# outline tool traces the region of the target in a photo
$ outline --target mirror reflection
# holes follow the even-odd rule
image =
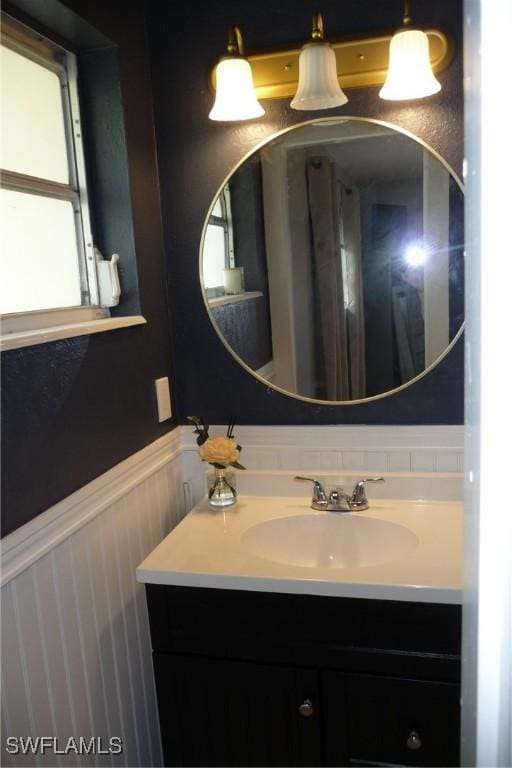
[[[463,195],[458,182],[445,164],[419,141],[386,125],[368,119],[320,119],[280,134],[251,155],[235,170],[212,204],[204,231],[201,259],[202,285],[212,321],[225,344],[250,369],[271,385],[292,395],[322,401],[353,401],[382,395],[411,382],[442,357],[462,326],[464,313]]]

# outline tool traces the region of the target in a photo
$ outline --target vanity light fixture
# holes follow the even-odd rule
[[[265,112],[263,108],[257,99],[254,89],[251,67],[248,60],[244,57],[242,36],[239,27],[230,27],[228,35],[227,55],[220,59],[216,67],[215,75],[216,79],[216,98],[212,109],[209,114],[209,119],[217,121],[236,121],[252,119],[262,116]]]
[[[299,78],[297,91],[290,105],[294,110],[319,110],[337,107],[347,103],[348,99],[338,83],[336,56],[331,46],[324,38],[323,19],[321,13],[315,13],[313,17],[311,41],[303,46],[299,59]]]
[[[210,118],[214,120],[247,120],[263,115],[264,111],[258,100],[293,97],[292,105],[293,109],[312,110],[332,108],[346,103],[347,98],[341,89],[356,88],[385,85],[380,92],[381,98],[404,99],[420,98],[440,90],[440,85],[433,74],[444,70],[452,59],[453,45],[445,33],[438,29],[412,29],[408,2],[405,2],[404,27],[395,33],[377,33],[325,41],[321,15],[316,13],[313,22],[313,39],[303,47],[289,47],[269,52],[257,52],[244,57],[240,29],[230,28],[227,53],[210,72],[210,85],[217,94]],[[395,56],[396,50],[404,47],[404,41],[409,52],[406,63],[399,53]],[[335,67],[326,63],[334,57],[336,61]],[[411,65],[411,55],[415,63]]]
[[[389,49],[389,66],[386,80],[379,94],[382,99],[391,100],[406,100],[422,98],[441,91],[441,85],[433,73],[429,53],[429,41],[427,35],[421,30],[411,27],[409,0],[404,1],[404,10],[403,25],[392,37]]]

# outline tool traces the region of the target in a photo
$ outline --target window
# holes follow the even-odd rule
[[[210,217],[206,231],[203,252],[203,274],[204,286],[208,297],[210,298],[224,294],[224,283],[223,270],[234,267],[233,232],[229,188],[227,184],[221,191],[216,201]]]
[[[2,13],[1,67],[2,73],[1,103],[2,123],[0,164],[2,171],[0,198],[0,218],[2,233],[2,253],[0,272],[0,313],[2,317],[2,339],[53,327],[63,328],[111,317],[105,306],[111,306],[105,296],[109,275],[114,283],[118,275],[99,255],[94,246],[90,223],[77,84],[77,68],[75,55]],[[79,333],[61,333],[56,338]],[[13,342],[6,346],[24,346]],[[89,332],[105,328],[90,328]],[[51,340],[43,336],[40,341]]]

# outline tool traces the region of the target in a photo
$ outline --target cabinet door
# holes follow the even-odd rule
[[[321,753],[318,690],[318,675],[316,671],[240,662],[154,653],[154,662],[165,766],[317,766],[321,764]]]
[[[373,765],[380,764],[410,766],[459,766],[460,694],[458,684],[353,674],[325,673],[322,682],[324,694],[323,704],[326,732],[326,765]]]

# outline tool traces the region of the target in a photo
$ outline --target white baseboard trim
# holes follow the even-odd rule
[[[181,428],[176,428],[131,456],[2,539],[1,545],[2,559],[1,578],[0,582],[2,586],[84,525],[165,465],[179,458],[181,454]]]

